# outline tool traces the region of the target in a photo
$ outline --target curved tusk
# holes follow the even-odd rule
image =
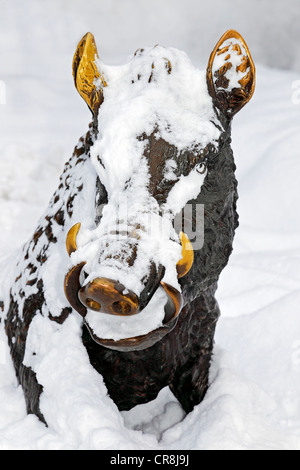
[[[194,259],[194,253],[192,245],[189,239],[185,233],[181,231],[179,235],[182,246],[182,257],[178,262],[176,266],[178,275],[178,279],[184,276],[188,273],[192,266]]]
[[[66,248],[69,256],[75,251],[77,250],[77,246],[76,239],[78,233],[81,226],[81,223],[77,223],[70,229],[67,235],[66,242]]]
[[[79,280],[81,271],[83,267],[86,263],[82,262],[71,269],[65,278],[64,287],[66,297],[72,307],[81,315],[85,317],[87,313],[87,309],[80,301],[78,297],[78,292],[81,287]]]
[[[167,294],[168,296],[168,300],[165,306],[165,313],[164,324],[169,322],[170,320],[174,320],[179,314],[183,305],[182,296],[180,292],[172,286],[162,281],[161,280],[161,285]]]

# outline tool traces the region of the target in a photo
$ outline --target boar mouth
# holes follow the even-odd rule
[[[161,326],[145,334],[117,340],[98,337],[86,319],[88,310],[79,299],[79,293],[82,288],[80,282],[80,274],[85,263],[83,262],[71,268],[65,279],[65,293],[68,300],[71,305],[83,318],[83,320],[91,336],[96,343],[107,348],[123,352],[143,350],[150,347],[160,340],[175,327],[183,304],[181,293],[174,287],[160,280],[159,289],[163,289],[167,296],[167,301],[164,306],[164,318]],[[122,318],[126,317],[126,314],[121,314]]]

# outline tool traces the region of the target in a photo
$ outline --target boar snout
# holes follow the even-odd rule
[[[125,288],[125,286],[119,282],[104,278],[97,278],[80,289],[78,295],[82,304],[91,309],[103,313],[126,316],[138,314],[139,306],[139,300],[135,293]]]

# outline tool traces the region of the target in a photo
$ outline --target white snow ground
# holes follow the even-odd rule
[[[237,231],[232,258],[220,278],[218,294],[222,315],[217,327],[215,351],[211,372],[211,386],[204,401],[186,417],[168,389],[164,389],[154,402],[121,414],[107,395],[102,382],[95,382],[102,402],[96,417],[93,403],[88,403],[88,394],[75,406],[73,419],[55,428],[47,428],[33,416],[27,416],[22,391],[16,381],[2,329],[0,335],[0,449],[265,449],[300,449],[300,219],[299,215],[300,195],[298,180],[300,169],[300,95],[297,91],[299,76],[296,72],[272,69],[259,65],[257,69],[257,88],[253,99],[234,119],[232,136],[239,184],[239,202],[240,226]],[[2,260],[29,237],[57,185],[58,177],[78,138],[87,128],[89,113],[74,89],[69,71],[73,53],[62,46],[62,53],[58,53],[59,37],[75,43],[91,27],[85,16],[80,17],[80,2],[63,2],[73,21],[63,23],[57,2],[44,22],[38,21],[40,12],[34,1],[26,3],[27,14],[22,2],[17,1],[1,34],[8,32],[15,41],[5,43],[19,54],[11,56],[6,68],[1,64],[0,77],[6,84],[6,104],[0,104],[1,145],[0,150],[0,255]],[[119,10],[113,11],[108,1],[105,14],[115,19],[115,29],[123,23]],[[110,48],[114,63],[118,63],[118,43]],[[53,45],[47,42],[46,26],[53,31]],[[42,47],[46,47],[45,58],[49,57],[49,64],[41,65]],[[121,46],[128,45],[128,54],[133,52],[130,40],[125,39]],[[134,48],[143,46],[136,35]],[[165,1],[164,8],[170,7],[170,1]],[[97,30],[93,30],[99,46]],[[205,57],[201,57],[198,62],[205,63]],[[186,35],[189,27],[184,23]],[[3,57],[10,58],[6,50]]]

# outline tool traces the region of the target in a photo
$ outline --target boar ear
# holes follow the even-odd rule
[[[232,118],[251,98],[254,92],[255,86],[255,67],[248,48],[244,40],[240,34],[233,30],[228,30],[220,39],[213,51],[210,57],[207,69],[207,83],[209,93],[213,100],[214,105],[222,111],[228,118]]]
[[[99,59],[94,37],[91,33],[87,33],[81,40],[78,45],[73,60],[73,75],[76,89],[88,105],[95,117],[97,115],[99,108],[103,100],[103,88],[106,84],[105,80],[98,68],[97,63]]]

